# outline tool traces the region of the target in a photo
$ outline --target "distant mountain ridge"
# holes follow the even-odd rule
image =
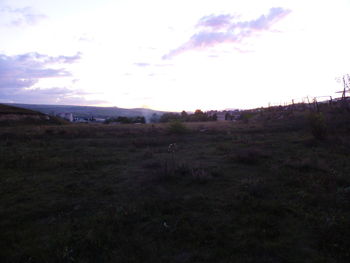
[[[46,114],[53,115],[60,113],[71,113],[77,117],[90,117],[92,116],[98,118],[103,118],[123,116],[127,117],[144,116],[146,119],[151,117],[154,114],[161,115],[166,112],[149,109],[139,108],[132,109],[128,109],[115,107],[106,107],[86,106],[64,105],[51,105],[29,104],[11,104],[7,103],[6,105],[14,106],[36,111]]]

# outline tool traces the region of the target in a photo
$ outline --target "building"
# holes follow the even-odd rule
[[[60,117],[71,122],[75,121],[74,120],[73,115],[72,113],[59,113],[55,115],[59,117]]]
[[[210,117],[216,116],[217,121],[233,121],[239,119],[239,118],[241,115],[240,111],[238,110],[231,110],[217,111],[212,110],[206,112],[207,116]]]

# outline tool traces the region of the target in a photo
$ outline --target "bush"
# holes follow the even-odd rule
[[[168,132],[172,134],[184,134],[188,132],[188,129],[182,122],[178,121],[172,121],[168,126]]]
[[[324,116],[322,113],[311,113],[309,116],[309,122],[311,130],[312,135],[317,139],[322,140],[326,138],[327,136],[327,127]]]
[[[252,113],[245,113],[241,114],[241,115],[239,119],[240,120],[244,123],[246,124],[249,123],[250,119],[254,116],[253,115]]]

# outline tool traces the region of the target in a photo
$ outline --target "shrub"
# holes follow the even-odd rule
[[[325,116],[321,113],[311,113],[309,116],[309,122],[311,130],[312,135],[317,139],[322,140],[326,138],[327,134],[327,126],[324,117]]]
[[[240,120],[244,123],[246,124],[249,123],[250,119],[252,119],[253,115],[252,113],[244,113],[240,116],[239,120]]]
[[[172,121],[168,126],[168,132],[172,134],[184,134],[188,132],[188,129],[182,122],[178,121]]]

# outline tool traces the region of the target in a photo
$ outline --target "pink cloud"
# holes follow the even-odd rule
[[[11,56],[0,54],[0,89],[19,89],[31,87],[41,79],[47,78],[66,77],[71,76],[70,72],[63,68],[58,69],[49,67],[52,64],[70,64],[80,59],[80,52],[73,56],[64,56],[52,57],[34,52],[19,55]]]
[[[200,19],[199,23],[198,23],[197,27],[208,27],[214,29],[220,29],[225,28],[231,24],[234,17],[234,16],[228,14],[216,15],[212,15],[206,16]]]
[[[18,8],[14,8],[7,6],[0,8],[0,15],[6,16],[8,17],[8,21],[7,25],[13,26],[34,25],[36,24],[43,19],[47,18],[47,16],[43,14],[39,13],[38,13],[30,7]]]
[[[244,39],[252,36],[255,31],[267,31],[276,23],[290,13],[290,10],[285,9],[277,7],[279,8],[270,8],[268,15],[261,15],[258,19],[247,21],[242,21],[234,22],[235,16],[226,14],[224,15],[211,15],[201,18],[197,26],[202,29],[193,35],[190,40],[179,47],[169,52],[163,56],[163,59],[168,59],[185,52],[192,50],[201,49],[218,45],[224,43],[239,43]]]

